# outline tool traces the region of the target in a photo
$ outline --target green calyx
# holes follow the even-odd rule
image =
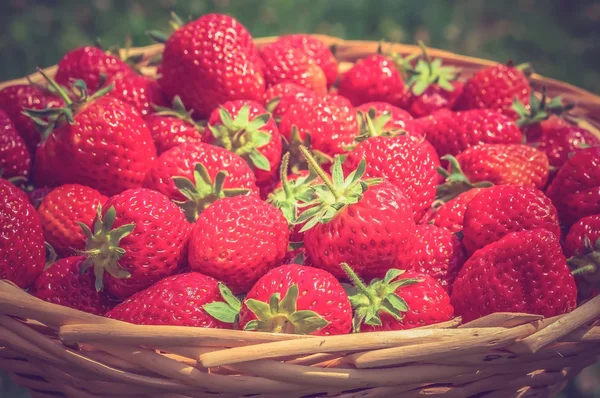
[[[125,279],[131,276],[129,272],[124,269],[119,265],[119,261],[126,253],[124,249],[119,246],[121,240],[130,234],[135,229],[135,224],[126,224],[114,229],[113,228],[116,217],[116,212],[114,207],[110,207],[103,218],[102,213],[102,206],[99,205],[92,232],[86,224],[79,223],[86,237],[86,243],[85,250],[79,254],[87,257],[81,265],[80,273],[82,274],[86,272],[88,268],[94,267],[95,283],[95,287],[97,291],[103,291],[103,283],[104,273],[107,272],[112,276],[119,279]]]
[[[319,330],[327,326],[330,323],[322,317],[316,312],[308,310],[297,311],[298,286],[294,284],[288,290],[282,300],[279,293],[274,293],[270,298],[268,303],[263,302],[253,299],[246,300],[246,305],[254,314],[259,319],[250,321],[245,325],[244,330],[254,330],[266,332],[297,334],[309,334]]]
[[[360,327],[364,324],[372,326],[382,326],[381,315],[383,313],[388,314],[398,321],[402,320],[404,312],[410,311],[405,300],[396,293],[397,289],[415,284],[423,280],[412,278],[398,279],[405,271],[394,269],[389,269],[383,279],[375,279],[367,286],[347,263],[342,263],[341,266],[351,282],[353,287],[349,291],[349,300],[354,310],[353,325],[353,330],[355,333],[360,331]]]
[[[162,44],[166,43],[170,36],[170,34],[177,30],[186,24],[186,22],[174,12],[172,10],[171,15],[171,19],[169,22],[172,32],[169,33],[157,30],[150,30],[145,33],[154,41],[158,43],[162,43]],[[191,20],[191,16],[188,20]]]
[[[47,242],[44,242],[45,250],[46,254],[46,258],[44,270],[45,270],[49,268],[56,262],[58,258],[57,254],[55,250],[51,244]]]
[[[450,66],[443,66],[440,58],[431,59],[423,42],[419,40],[418,44],[422,52],[422,56],[417,62],[415,68],[409,64],[404,66],[408,76],[407,85],[411,90],[414,95],[420,95],[424,93],[431,84],[436,84],[446,91],[454,91],[454,87],[452,81],[456,80],[459,74],[457,68]]]
[[[436,199],[433,204],[433,208],[437,208],[443,204],[449,201],[463,193],[475,188],[484,188],[493,186],[493,183],[487,181],[472,183],[464,173],[455,157],[451,155],[446,155],[441,157],[441,159],[448,161],[450,165],[450,171],[448,171],[442,167],[437,167],[438,174],[445,178],[445,182],[437,187],[436,194]]]
[[[530,109],[528,110],[526,106],[515,97],[513,104],[513,110],[517,113],[518,117],[517,124],[520,127],[536,124],[548,119],[551,115],[562,115],[575,107],[573,103],[569,104],[563,105],[561,97],[556,97],[549,101],[546,94],[546,87],[542,87],[542,94],[540,100],[532,91],[530,98]]]
[[[359,202],[370,186],[380,183],[382,179],[362,179],[366,171],[366,162],[363,158],[359,164],[358,168],[352,172],[345,178],[342,169],[342,159],[339,155],[334,159],[331,176],[328,175],[311,155],[306,147],[301,146],[300,149],[308,164],[311,171],[322,179],[322,184],[317,184],[312,187],[316,199],[306,204],[312,206],[300,214],[295,223],[298,224],[306,223],[301,230],[301,232],[311,229],[318,223],[326,223],[332,219],[343,209],[349,205]]]
[[[381,115],[377,117],[375,108],[370,108],[366,113],[359,111],[357,115],[359,126],[359,135],[355,137],[354,141],[357,143],[363,142],[369,138],[380,136],[389,137],[400,135],[405,133],[405,131],[401,129],[386,129],[386,125],[390,120],[392,116],[389,112],[385,112]]]
[[[593,244],[587,235],[583,237],[583,249],[567,260],[567,264],[573,269],[572,274],[583,278],[592,283],[600,282],[600,237]]]
[[[290,154],[291,170],[295,173],[306,169],[308,165],[300,149],[300,146],[311,147],[311,137],[310,132],[306,134],[304,139],[301,137],[300,132],[296,125],[292,125],[290,140],[287,144],[287,149]],[[312,149],[312,155],[318,164],[329,164],[333,162],[333,158],[325,153],[318,150]]]
[[[207,304],[202,307],[209,315],[218,320],[225,323],[230,323],[236,325],[236,329],[241,306],[241,302],[222,282],[218,282],[218,285],[221,296],[224,301],[217,301]]]
[[[153,105],[154,113],[156,115],[172,117],[180,119],[192,125],[199,131],[203,130],[202,126],[195,121],[192,116],[193,110],[187,111],[180,97],[175,95],[172,102],[172,108],[163,107],[155,105]]]
[[[270,165],[268,159],[257,149],[271,142],[272,136],[268,133],[260,130],[268,121],[271,116],[267,113],[257,116],[251,121],[249,115],[250,107],[245,104],[239,111],[236,117],[232,118],[231,114],[224,108],[220,107],[219,113],[220,113],[221,124],[209,125],[208,126],[214,138],[214,144],[222,147],[237,154],[243,158],[252,166],[258,169],[266,171],[270,171]]]
[[[174,201],[184,212],[188,221],[192,223],[196,221],[200,213],[218,199],[226,197],[248,194],[251,190],[244,188],[224,188],[225,179],[228,175],[227,171],[222,170],[217,173],[213,182],[205,166],[201,163],[197,163],[194,168],[193,172],[195,184],[186,177],[172,177],[175,185],[179,191],[188,200],[182,201]]]

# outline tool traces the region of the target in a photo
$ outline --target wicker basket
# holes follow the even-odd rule
[[[33,397],[153,397],[160,398],[209,397],[302,397],[306,396],[367,397],[419,397],[423,396],[464,397],[547,397],[557,392],[582,369],[598,360],[600,346],[600,295],[569,314],[549,319],[530,314],[496,313],[466,324],[457,319],[441,324],[404,331],[321,337],[181,327],[133,325],[89,314],[41,301],[6,281],[0,281],[0,368],[9,372],[16,383],[32,390]],[[577,103],[576,112],[584,118],[581,123],[600,136],[600,98],[579,88],[533,74],[534,87],[547,86],[550,95],[561,95],[566,99]],[[320,36],[325,42],[336,45],[341,70],[347,69],[353,61],[376,51],[377,42],[348,41]],[[431,50],[430,54],[462,68],[466,76],[491,62],[457,55],[439,50]],[[150,56],[162,51],[160,45],[132,50]],[[415,46],[396,45],[394,50],[407,54],[419,51]],[[258,46],[270,42],[275,38],[257,39]],[[22,81],[2,82],[1,87]]]

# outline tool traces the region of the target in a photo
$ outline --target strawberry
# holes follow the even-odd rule
[[[254,284],[244,299],[239,320],[239,328],[245,330],[256,330],[266,332],[320,335],[337,335],[349,333],[352,325],[352,309],[347,295],[339,281],[331,274],[323,270],[296,264],[289,264],[280,266],[269,271]]]
[[[207,14],[178,29],[165,43],[161,66],[162,75],[159,82],[168,98],[179,95],[184,103],[194,110],[196,117],[207,118],[214,109],[227,101],[244,100],[262,101],[266,85],[250,33],[236,20],[230,16],[217,14]]]
[[[431,217],[431,222],[438,227],[442,227],[454,233],[462,231],[463,227],[464,214],[468,205],[483,188],[472,188],[462,193],[450,200],[442,204]]]
[[[451,320],[455,311],[450,303],[450,298],[444,289],[436,280],[429,276],[415,272],[407,272],[396,269],[389,269],[382,279],[374,279],[368,287],[346,263],[341,265],[354,285],[355,291],[350,293],[350,301],[354,310],[353,325],[354,332],[405,330]]]
[[[68,86],[74,81],[79,80],[83,80],[90,92],[94,92],[102,87],[104,81],[125,77],[132,78],[135,74],[133,70],[129,65],[113,55],[97,47],[91,46],[85,46],[73,50],[67,53],[59,62],[55,77],[55,81],[64,86]]]
[[[337,61],[332,51],[332,49],[319,39],[307,34],[292,34],[279,37],[278,42],[290,47],[296,48],[302,51],[308,58],[313,60],[323,71],[326,77],[327,83],[327,87],[331,87],[337,79],[338,69]]]
[[[56,96],[49,91],[42,87],[37,85],[14,85],[3,88],[0,92],[0,107],[12,121],[17,131],[25,141],[30,152],[34,154],[36,149],[42,138],[42,136],[31,118],[22,113],[24,109],[32,109],[43,110],[49,108],[56,108],[64,106],[64,102],[61,98]]]
[[[288,224],[281,211],[253,196],[236,196],[219,199],[201,213],[193,228],[188,258],[190,269],[216,278],[222,281],[236,294],[247,292],[255,282],[270,269],[280,265],[285,256],[289,240]]]
[[[68,256],[85,248],[85,236],[78,223],[82,223],[86,225],[91,225],[97,213],[98,206],[104,205],[108,198],[93,188],[76,184],[65,184],[50,191],[43,199],[38,208],[38,212],[46,240],[56,251],[61,256]]]
[[[531,187],[512,185],[499,185],[482,190],[468,205],[464,215],[463,242],[469,255],[489,244],[499,240],[509,233],[540,228],[546,229],[560,238],[560,227],[556,210],[549,199],[540,191]]]
[[[564,252],[567,257],[567,262],[572,269],[574,269],[573,274],[578,275],[579,294],[584,298],[590,294],[594,287],[599,285],[600,281],[600,214],[585,217],[580,220],[571,227],[566,237],[564,245]]]
[[[203,140],[213,145],[220,146],[241,156],[254,170],[258,182],[263,182],[271,179],[276,173],[281,158],[282,148],[282,141],[276,123],[269,113],[257,102],[243,100],[226,102],[212,112],[208,126],[203,135]]]
[[[464,323],[495,312],[511,312],[543,315],[547,318],[569,312],[576,307],[577,292],[575,283],[559,244],[559,238],[549,231],[542,228],[511,233],[477,251],[463,266],[453,285],[451,298],[456,314],[462,317]]]
[[[239,302],[221,283],[211,277],[195,272],[190,272],[167,277],[157,282],[144,290],[138,292],[117,306],[106,314],[107,317],[135,324],[203,327],[208,328],[231,329],[234,318],[229,314],[236,311],[231,308],[224,311],[230,316],[230,320],[221,314],[220,318],[227,319],[227,322],[216,319],[208,308],[224,309],[223,307],[237,306],[239,312]]]
[[[362,180],[367,166],[364,158],[359,164],[357,169],[344,178],[340,157],[335,157],[331,177],[324,172],[304,147],[300,147],[312,170],[324,183],[312,187],[317,198],[310,202],[311,207],[305,210],[295,221],[299,224],[306,223],[300,231],[304,233],[304,242],[307,264],[327,270],[338,278],[344,278],[344,273],[338,264],[345,262],[350,263],[361,277],[382,277],[393,264],[400,251],[406,251],[415,229],[411,204],[397,186],[386,181],[378,184],[381,180],[372,179]]]
[[[24,140],[18,133],[14,125],[8,117],[6,113],[0,109],[0,169],[3,177],[7,179],[15,177],[22,177],[26,179],[30,176],[31,156]]]
[[[271,113],[273,118],[278,122],[281,118],[283,114],[285,114],[290,106],[295,103],[300,102],[307,98],[311,98],[316,96],[316,93],[312,90],[293,83],[286,82],[270,86],[265,92],[265,97],[266,109]]]
[[[184,211],[189,222],[195,222],[199,213],[215,201],[220,198],[244,194],[258,195],[255,176],[245,161],[234,153],[230,152],[225,149],[204,143],[189,143],[177,146],[165,152],[160,156],[146,175],[144,186],[162,193],[179,205]]]
[[[410,252],[398,257],[395,266],[397,268],[428,275],[436,279],[446,291],[450,291],[451,286],[455,278],[466,259],[465,251],[461,241],[457,235],[446,229],[433,225],[418,225]]]
[[[561,222],[567,227],[569,227],[581,218],[591,215],[600,214],[600,147],[591,147],[593,148],[582,149],[578,151],[570,158],[566,162],[560,169],[546,192],[549,198],[551,198],[558,211]]]
[[[481,69],[470,78],[465,84],[462,93],[455,106],[456,110],[483,109],[488,109],[502,113],[514,119],[519,117],[513,109],[513,102],[515,98],[522,102],[528,108],[531,89],[527,76],[530,74],[530,67],[527,63],[514,67],[510,61],[508,64],[499,64]]]
[[[188,240],[191,228],[182,211],[164,195],[148,189],[138,188],[127,190],[110,198],[104,206],[99,206],[97,215],[93,224],[93,232],[84,224],[80,224],[87,238],[84,254],[88,256],[82,268],[94,267],[96,278],[96,289],[101,290],[105,287],[107,291],[119,299],[124,299],[165,277],[175,273],[185,264]]]
[[[317,64],[315,60],[306,55],[302,50],[295,47],[286,41],[280,41],[278,40],[261,48],[259,53],[264,63],[264,76],[267,87],[280,83],[289,82],[311,89],[318,95],[325,95],[327,92],[327,80],[323,71]]]
[[[0,279],[8,279],[23,289],[28,287],[39,275],[43,270],[45,262],[45,254],[43,233],[39,218],[35,209],[29,202],[26,195],[19,189],[6,180],[0,178],[0,195],[3,199],[0,203],[0,253]]]
[[[109,96],[103,96],[108,88],[99,91],[92,96],[88,96],[84,85],[77,85],[81,96],[73,101],[52,79],[48,79],[65,101],[66,107],[40,113],[44,115],[50,114],[54,121],[44,126],[48,138],[36,152],[35,178],[38,185],[61,185],[67,183],[75,183],[89,186],[106,195],[112,195],[128,189],[141,186],[145,174],[156,157],[156,152],[150,132],[140,115],[129,105]],[[28,109],[29,114],[37,120],[40,112]]]
[[[65,306],[96,315],[103,315],[114,306],[108,294],[104,292],[97,292],[94,286],[94,274],[90,268],[85,273],[81,273],[81,266],[86,257],[80,256],[62,258],[46,268],[36,280],[30,292],[33,295],[45,301],[56,304]]]
[[[154,81],[152,78],[135,74],[116,78],[108,82],[113,84],[114,88],[107,94],[132,106],[144,117],[148,116],[152,111],[152,105],[158,103],[165,101],[161,97],[155,98],[152,96],[160,95],[150,89]]]
[[[356,107],[357,115],[361,124],[360,128],[359,128],[361,135],[367,133],[368,128],[365,124],[365,119],[361,115],[368,115],[371,119],[377,135],[387,135],[384,133],[404,130],[406,126],[406,122],[413,119],[409,112],[384,102],[369,102]]]

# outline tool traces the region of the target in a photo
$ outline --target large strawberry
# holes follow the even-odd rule
[[[267,332],[322,335],[336,335],[350,333],[352,324],[352,309],[347,295],[339,281],[331,274],[323,270],[296,264],[290,264],[281,266],[269,271],[256,282],[245,297],[240,313],[239,324],[240,329],[247,330],[255,330]]]
[[[235,196],[219,199],[202,212],[195,224],[190,241],[189,256],[189,268],[194,271],[201,272],[223,281],[235,294],[247,292],[254,283],[270,269],[280,265],[285,256],[289,240],[288,224],[281,211],[254,196]]]
[[[556,210],[549,199],[540,191],[534,188],[514,185],[499,185],[482,190],[468,205],[464,215],[463,242],[469,254],[473,254],[474,252],[512,232],[543,228],[560,238],[560,227]]]
[[[28,287],[39,275],[43,270],[45,262],[44,236],[38,215],[34,208],[29,202],[26,195],[19,189],[6,180],[0,178],[0,225],[0,275],[0,279],[8,279],[23,288]]]
[[[46,268],[36,280],[30,292],[33,295],[48,302],[65,306],[96,315],[103,315],[114,306],[109,295],[105,292],[100,292],[96,291],[95,286],[94,274],[92,269],[88,269],[82,275],[81,270],[81,266],[85,259],[82,255],[60,259]]]
[[[546,229],[535,229],[527,231],[513,232],[477,251],[463,266],[453,285],[451,298],[456,314],[461,316],[464,323],[495,312],[510,312],[536,314],[550,317],[569,312],[576,307],[577,292],[575,283],[559,244],[559,238]]]
[[[564,252],[568,259],[567,262],[581,280],[579,284],[579,294],[583,297],[589,295],[589,290],[600,283],[600,214],[584,217],[572,226],[565,239],[564,248]]]
[[[147,189],[139,188],[125,191],[110,198],[103,207],[98,207],[98,213],[93,224],[93,232],[85,224],[81,224],[87,239],[84,253],[88,256],[84,263],[84,270],[94,266],[97,290],[105,289],[119,299],[124,299],[163,278],[179,271],[186,261],[187,247],[191,228],[182,211],[163,194]]]
[[[164,91],[169,98],[179,95],[185,104],[195,111],[195,117],[207,118],[213,110],[223,103],[240,99],[262,101],[265,88],[265,83],[252,38],[247,30],[236,20],[230,16],[217,14],[208,14],[178,29],[165,43],[161,66],[162,75],[159,81]]]
[[[356,291],[350,291],[350,300],[354,309],[353,330],[358,332],[404,330],[447,321],[453,317],[454,313],[448,294],[440,284],[430,276],[415,272],[407,272],[396,269],[390,269],[382,279],[374,279],[368,287],[346,263],[341,265],[353,284]]]
[[[173,148],[165,152],[160,156],[146,175],[144,186],[162,193],[179,205],[184,211],[189,221],[194,222],[197,218],[199,213],[219,198],[244,194],[258,195],[255,176],[245,161],[234,153],[222,148],[203,143],[188,143]]]
[[[239,309],[240,303],[221,283],[211,277],[195,272],[190,272],[167,277],[128,298],[106,314],[107,317],[135,324],[152,325],[187,326],[226,329],[231,329],[235,318],[235,314]],[[216,314],[223,320],[216,319],[211,313]]]
[[[269,180],[277,173],[282,151],[282,143],[278,128],[273,118],[259,103],[252,101],[239,100],[226,102],[213,111],[210,117],[208,126],[203,135],[203,141],[222,147],[237,154],[246,160],[249,165],[253,168],[258,182],[263,182]]]
[[[61,256],[68,256],[85,248],[85,236],[78,223],[82,223],[86,225],[91,225],[97,213],[98,206],[104,205],[108,198],[95,189],[86,186],[75,184],[65,184],[54,189],[45,196],[38,208],[38,212],[46,240],[56,251]]]
[[[1,176],[7,179],[15,177],[22,177],[26,179],[30,176],[31,156],[25,142],[16,129],[14,125],[8,117],[5,112],[0,109],[0,164]]]
[[[270,86],[265,92],[265,101],[267,110],[272,114],[273,118],[277,121],[281,120],[282,115],[286,113],[288,109],[292,104],[303,101],[307,98],[311,98],[316,96],[315,92],[309,88],[303,87],[293,83],[285,82],[287,83],[281,83]]]
[[[463,230],[463,226],[464,214],[468,205],[473,199],[480,192],[482,188],[473,188],[464,192],[442,204],[435,211],[429,220],[435,225],[444,228],[455,233]]]
[[[560,169],[547,191],[547,195],[551,198],[558,211],[562,223],[568,227],[587,215],[600,214],[600,147],[593,147],[577,151]]]

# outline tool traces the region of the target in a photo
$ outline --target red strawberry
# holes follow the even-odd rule
[[[583,218],[573,225],[566,237],[564,247],[564,252],[568,259],[567,262],[571,268],[576,270],[572,272],[580,277],[579,290],[580,297],[588,297],[596,284],[597,287],[600,282],[600,214]]]
[[[372,120],[377,135],[387,135],[383,133],[404,130],[406,126],[406,122],[413,119],[409,112],[384,102],[369,102],[356,107],[356,109],[360,123],[361,123],[360,130],[361,135],[365,133],[368,129],[365,125],[365,119],[360,114],[368,115]]]
[[[410,99],[410,105],[408,109],[413,116],[419,118],[431,115],[440,110],[451,109],[461,95],[464,86],[462,82],[455,81],[450,84],[451,90],[449,91],[438,85],[430,85],[425,91],[418,95],[413,94]]]
[[[294,34],[281,36],[277,41],[291,47],[301,50],[304,54],[315,62],[323,71],[326,77],[327,83],[327,87],[331,87],[335,82],[337,78],[338,68],[337,61],[334,56],[330,47],[317,38],[306,34]]]
[[[469,255],[487,245],[500,239],[509,233],[540,228],[546,229],[560,238],[560,227],[556,210],[549,199],[540,191],[534,188],[514,185],[499,185],[482,190],[468,205],[464,215],[463,242]]]
[[[432,223],[437,226],[442,227],[454,233],[462,231],[463,227],[464,214],[468,205],[481,190],[483,188],[473,188],[462,193],[442,205],[436,210],[431,219]]]
[[[191,228],[182,211],[164,195],[148,189],[139,188],[125,191],[110,198],[98,213],[94,222],[94,232],[81,223],[87,238],[85,252],[88,257],[85,261],[85,268],[93,265],[96,278],[96,288],[100,291],[104,287],[117,298],[124,299],[165,277],[175,273],[185,264],[188,240]]]
[[[560,169],[548,189],[547,194],[552,200],[558,211],[561,221],[567,228],[580,219],[586,216],[596,214],[600,214],[600,147],[593,147],[577,151]]]
[[[205,131],[203,137],[204,141],[214,145],[223,147],[241,156],[254,170],[258,182],[263,182],[269,180],[277,173],[282,151],[282,143],[278,128],[274,120],[261,105],[256,102],[239,100],[225,103],[213,111],[210,117],[208,127]]]
[[[0,169],[3,177],[7,179],[15,177],[23,177],[27,179],[30,175],[31,161],[31,156],[24,140],[18,133],[14,125],[8,117],[5,112],[0,109]]]
[[[218,200],[201,213],[194,226],[190,242],[189,257],[189,266],[191,270],[201,272],[219,279],[226,283],[235,294],[246,292],[262,276],[270,269],[280,265],[285,255],[289,241],[288,224],[281,211],[253,196],[235,196]]]
[[[170,98],[179,95],[185,104],[195,111],[195,117],[206,118],[216,108],[225,102],[243,99],[247,100],[262,101],[265,88],[265,83],[252,38],[247,30],[236,20],[230,16],[217,14],[208,14],[178,29],[165,44],[161,67],[162,75],[159,81],[166,95]]]
[[[417,225],[416,232],[413,242],[413,246],[409,252],[397,258],[396,264],[396,268],[403,269],[429,275],[439,282],[446,291],[450,291],[451,286],[455,278],[466,259],[465,251],[461,241],[457,235],[441,227],[433,225]]]
[[[58,187],[49,192],[43,199],[38,209],[39,214],[46,241],[53,247],[60,256],[68,256],[85,248],[85,236],[78,223],[82,223],[86,225],[91,225],[97,213],[98,206],[104,205],[108,198],[96,190],[86,186],[74,184],[67,184]]]
[[[352,325],[352,309],[347,295],[339,281],[331,274],[323,270],[296,264],[290,264],[278,267],[269,271],[256,282],[246,296],[240,313],[239,328],[245,330],[256,330],[266,332],[321,335],[337,335],[349,333]]]
[[[0,279],[8,279],[22,288],[28,287],[39,275],[43,270],[45,262],[45,254],[43,233],[39,218],[35,209],[29,202],[26,195],[19,189],[6,180],[0,178],[0,197],[4,199],[0,203],[0,254]]]
[[[30,152],[34,154],[37,147],[41,140],[42,136],[31,118],[22,113],[24,109],[34,109],[41,110],[49,108],[56,108],[64,106],[64,101],[60,98],[54,95],[40,86],[34,85],[13,85],[0,90],[0,107],[7,115],[10,118],[18,132],[25,141]]]
[[[367,287],[347,264],[341,264],[356,289],[356,293],[352,294],[350,298],[354,311],[353,330],[358,332],[404,330],[447,321],[453,317],[454,313],[448,294],[440,284],[430,276],[414,272],[407,272],[395,269],[390,269],[383,278],[374,280]]]
[[[165,152],[160,156],[146,175],[144,186],[162,193],[179,205],[184,211],[189,222],[195,222],[199,213],[219,198],[244,194],[258,195],[255,176],[245,161],[237,155],[222,148],[203,143],[188,143],[173,148]]]
[[[489,109],[500,112],[517,120],[518,115],[513,109],[513,102],[515,98],[522,102],[528,108],[529,102],[531,90],[526,73],[528,73],[529,65],[525,64],[513,67],[511,62],[506,65],[500,64],[484,68],[479,71],[466,82],[461,95],[456,104],[455,108],[460,110],[477,109]]]
[[[116,98],[132,106],[144,117],[148,116],[152,111],[152,106],[156,100],[163,101],[163,98],[153,98],[152,95],[157,95],[151,91],[151,86],[154,81],[152,78],[135,74],[134,74],[123,77],[116,78],[108,82],[113,84],[114,88],[108,93],[108,95]]]
[[[237,299],[224,289],[222,284],[210,277],[196,272],[190,272],[167,277],[128,298],[106,314],[107,317],[135,324],[148,325],[163,325],[200,327],[226,329],[232,329],[233,318],[226,322],[216,319],[208,310],[209,306],[226,307],[232,304],[239,307]]]
[[[62,258],[57,261],[45,270],[36,280],[30,292],[33,295],[43,300],[48,302],[65,306],[96,315],[103,315],[114,306],[108,294],[104,292],[97,292],[94,286],[95,284],[93,270],[89,269],[81,275],[81,264],[85,261],[85,257],[81,256]]]
[[[266,85],[271,86],[279,83],[290,82],[311,89],[318,95],[325,95],[327,92],[327,80],[323,71],[312,58],[310,58],[301,50],[284,41],[278,40],[261,48],[260,55],[264,63],[264,67],[263,71]]]
[[[577,292],[575,282],[568,267],[557,237],[552,232],[542,229],[514,232],[476,252],[464,265],[454,283],[452,290],[451,301],[454,306],[456,314],[462,316],[463,322],[467,322],[495,312],[511,312],[537,314],[549,317],[569,312],[576,307]]]
[[[58,83],[65,86],[69,86],[74,80],[83,80],[90,92],[94,92],[100,88],[102,81],[111,80],[115,78],[127,77],[130,78],[135,74],[133,70],[127,63],[97,47],[91,46],[85,46],[73,50],[67,53],[59,62],[55,78]]]
[[[303,87],[293,83],[286,82],[273,85],[265,91],[265,100],[267,110],[271,113],[274,119],[278,121],[287,111],[292,104],[302,101],[307,98],[311,98],[316,96],[315,92],[308,88]]]

